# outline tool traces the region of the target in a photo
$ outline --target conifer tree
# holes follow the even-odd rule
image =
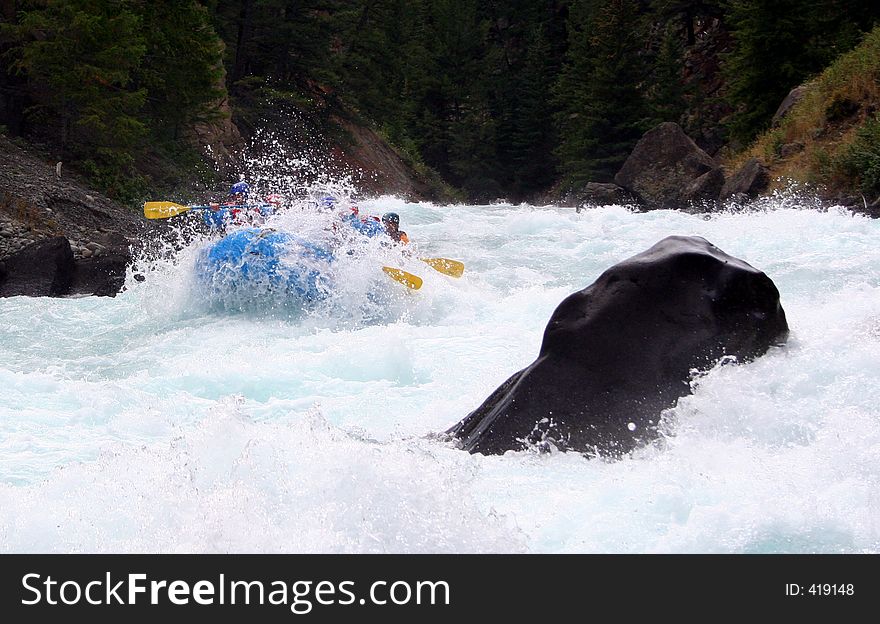
[[[513,131],[507,141],[507,150],[510,155],[514,191],[520,193],[546,187],[552,184],[556,164],[553,152],[557,138],[553,124],[552,105],[550,96],[555,76],[556,68],[550,46],[543,26],[538,26],[530,35],[523,69],[518,76],[514,92],[516,97],[513,118]]]
[[[226,60],[229,89],[239,94],[252,88],[254,82],[261,85],[270,84],[281,90],[318,83],[329,93],[338,82],[338,67],[331,50],[337,46],[340,27],[336,20],[342,0],[217,0],[213,12],[216,29],[226,43]]]
[[[570,46],[566,65],[555,88],[560,109],[556,117],[561,141],[557,153],[569,185],[576,187],[590,181],[610,181],[649,124],[649,113],[643,95],[639,89],[645,78],[639,43],[642,26],[636,0],[582,0],[572,5],[569,35]]]
[[[490,112],[495,123],[496,153],[499,181],[517,197],[549,187],[555,174],[555,130],[552,122],[554,110],[551,91],[559,70],[564,48],[564,20],[560,15],[560,3],[555,0],[516,0],[512,2],[483,2],[483,12],[490,25],[485,70]]]
[[[57,147],[59,158],[72,157],[81,161],[99,177],[109,176],[132,163],[134,150],[147,131],[140,114],[146,97],[146,90],[136,85],[134,77],[146,51],[141,19],[133,9],[132,3],[124,0],[112,4],[98,0],[69,0],[64,2],[31,3],[21,12],[19,22],[4,29],[16,40],[13,67],[27,78],[32,103],[29,112],[32,127]]]
[[[494,123],[488,109],[485,79],[484,49],[486,26],[477,13],[476,0],[436,0],[426,5],[423,45],[422,68],[420,72],[418,93],[411,109],[414,115],[414,133],[426,162],[455,184],[462,185],[471,180],[473,185],[494,176]]]
[[[394,142],[406,142],[405,114],[407,91],[407,82],[411,72],[419,70],[412,62],[412,43],[420,13],[414,9],[412,0],[377,0],[367,3],[351,3],[351,7],[341,13],[340,19],[345,21],[341,37],[341,81],[345,91],[345,98],[370,120],[382,127]]]
[[[223,45],[212,26],[207,9],[195,0],[152,0],[141,5],[143,31],[151,34],[146,39],[147,50],[142,64],[137,73],[138,81],[148,92],[146,111],[151,126],[159,139],[177,140],[182,130],[199,121],[207,121],[216,117],[216,104],[224,95],[222,59]]]
[[[654,69],[647,95],[653,119],[652,125],[668,121],[679,123],[682,115],[687,107],[685,96],[686,90],[681,78],[683,64],[682,60],[683,48],[680,38],[673,27],[666,27],[654,64]]]

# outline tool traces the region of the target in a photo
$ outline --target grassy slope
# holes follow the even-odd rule
[[[776,187],[786,186],[788,180],[826,187],[829,192],[852,192],[865,185],[853,163],[853,151],[865,147],[861,143],[855,147],[858,135],[867,124],[876,123],[875,119],[880,106],[880,26],[869,33],[858,47],[840,57],[821,74],[806,84],[807,93],[789,112],[778,127],[769,130],[760,136],[751,147],[726,163],[733,170],[748,158],[757,157],[769,166]],[[803,145],[803,149],[785,157],[781,156],[782,146],[795,144]]]

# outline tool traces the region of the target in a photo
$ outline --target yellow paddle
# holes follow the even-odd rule
[[[218,210],[247,209],[256,208],[261,210],[266,209],[271,210],[272,206],[268,204],[252,204],[232,205],[230,204],[198,205],[187,206],[168,201],[152,201],[144,203],[144,214],[147,219],[164,219],[179,215],[191,210]]]
[[[147,219],[160,219],[169,218],[187,212],[196,206],[186,206],[168,201],[151,201],[144,204],[144,214]]]
[[[420,258],[420,260],[424,262],[439,272],[446,274],[455,278],[460,278],[464,271],[464,264],[459,261],[443,258]]]
[[[405,271],[401,269],[387,266],[383,266],[383,271],[396,281],[414,290],[418,290],[422,286],[423,280],[419,277],[411,273]]]

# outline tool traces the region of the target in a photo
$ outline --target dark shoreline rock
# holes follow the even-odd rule
[[[666,122],[649,131],[640,139],[614,179],[615,183],[635,195],[647,209],[682,208],[694,202],[717,200],[724,184],[724,174],[719,164],[692,141],[676,123]]]
[[[73,254],[68,240],[63,237],[53,237],[30,244],[23,249],[5,258],[6,274],[0,282],[0,297],[4,297],[24,295],[29,296],[62,296],[68,294],[73,281],[75,267]]]
[[[585,185],[583,189],[571,194],[567,201],[574,204],[579,211],[584,205],[602,206],[607,205],[631,205],[637,200],[625,189],[617,184],[609,183],[598,183],[592,182]]]
[[[0,272],[0,297],[25,296],[39,297],[43,296],[56,297],[79,295],[114,296],[122,290],[127,267],[131,260],[129,250],[117,249],[103,253],[100,257],[81,259],[75,258],[69,240],[64,237],[52,237],[35,242],[8,256],[2,262],[4,268]]]
[[[728,179],[721,190],[720,197],[721,201],[737,196],[753,199],[757,197],[767,189],[770,183],[769,170],[756,158],[749,158],[736,173]]]
[[[690,391],[688,383],[694,370],[707,370],[727,355],[741,362],[756,358],[787,338],[788,327],[775,284],[764,273],[720,250],[701,237],[666,237],[651,248],[608,269],[592,285],[567,297],[555,310],[547,326],[538,359],[509,378],[476,409],[446,432],[458,440],[461,448],[472,453],[497,454],[533,446],[618,457],[656,437],[660,413]]]
[[[0,273],[0,295],[63,296],[75,294],[115,295],[123,286],[126,268],[133,252],[158,229],[156,223],[145,220],[141,212],[124,206],[87,188],[83,182],[67,173],[59,177],[54,162],[50,163],[4,136],[0,136],[0,261],[4,262],[6,270]]]

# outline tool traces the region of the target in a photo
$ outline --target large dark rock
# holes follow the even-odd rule
[[[707,200],[714,200],[718,198],[725,182],[724,174],[722,169],[719,167],[709,171],[695,179],[684,187],[682,194],[682,198],[685,204]]]
[[[695,144],[676,123],[666,122],[647,132],[639,141],[615,177],[615,183],[638,196],[647,208],[683,208],[694,202],[717,199],[724,183],[723,171],[715,160]]]
[[[633,202],[635,198],[623,188],[613,183],[603,183],[589,182],[582,189],[573,194],[573,198],[579,210],[584,205],[602,206],[605,205],[625,205]]]
[[[64,237],[53,237],[36,242],[3,259],[3,269],[0,273],[0,297],[20,296],[64,296],[78,294],[113,296],[119,292],[123,285],[127,266],[131,258],[127,249],[121,247],[105,250],[100,256],[86,259],[75,259],[69,241]]]
[[[75,279],[69,294],[84,294],[102,296],[114,296],[120,292],[124,285],[127,266],[131,260],[130,254],[122,251],[115,250],[104,253],[100,256],[76,261]]]
[[[724,200],[733,197],[755,198],[769,187],[770,175],[768,168],[761,163],[757,158],[751,158],[732,176],[728,179],[721,190],[720,199]]]
[[[75,270],[74,257],[68,240],[63,237],[53,237],[36,242],[5,258],[6,274],[0,282],[0,297],[21,295],[34,296],[61,296],[69,292]]]
[[[545,330],[542,347],[536,361],[507,380],[481,406],[448,431],[466,451],[495,454],[535,445],[617,457],[656,436],[656,427],[662,410],[670,407],[687,392],[694,369],[707,370],[726,355],[746,362],[785,340],[789,331],[776,287],[765,274],[698,237],[668,237],[644,252],[607,269],[592,286],[568,296],[555,310]]]

